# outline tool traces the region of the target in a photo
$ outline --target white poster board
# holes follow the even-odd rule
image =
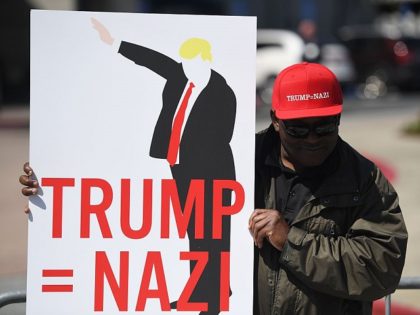
[[[41,185],[40,194],[30,198],[27,303],[27,314],[164,314],[252,314],[253,245],[247,227],[247,220],[253,209],[256,19],[252,17],[201,16],[51,11],[31,11],[31,95],[30,162]],[[175,128],[166,128],[172,124],[189,92],[174,162],[166,159]],[[101,26],[92,27],[92,17],[110,32],[112,44],[99,31]],[[193,80],[195,89],[187,91]]]

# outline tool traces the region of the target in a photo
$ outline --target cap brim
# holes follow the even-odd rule
[[[322,108],[308,109],[294,110],[286,111],[276,110],[275,113],[276,117],[283,120],[294,119],[308,118],[319,117],[332,116],[340,114],[342,111],[342,105],[333,105],[328,107]]]

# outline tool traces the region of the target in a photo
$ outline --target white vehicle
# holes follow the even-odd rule
[[[265,104],[271,104],[272,87],[274,80],[280,71],[289,66],[296,63],[302,62],[305,45],[301,37],[297,34],[291,31],[285,30],[261,29],[257,31],[256,76],[257,98],[257,106]]]
[[[321,58],[320,62],[331,70],[336,76],[338,80],[342,85],[346,84],[351,83],[355,80],[355,70],[350,58],[348,50],[344,45],[335,43],[326,44],[321,47]]]

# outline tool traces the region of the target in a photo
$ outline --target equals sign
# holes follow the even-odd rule
[[[42,272],[42,277],[45,278],[59,278],[63,277],[65,278],[69,278],[73,277],[73,269],[43,269]],[[69,284],[43,284],[42,287],[42,292],[73,292],[73,285]]]

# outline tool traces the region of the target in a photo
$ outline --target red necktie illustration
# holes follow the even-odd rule
[[[167,160],[172,167],[176,162],[179,150],[181,131],[185,116],[186,109],[188,104],[188,101],[192,93],[192,90],[195,86],[191,81],[179,108],[176,114],[173,122],[172,131],[169,144],[167,156]]]

